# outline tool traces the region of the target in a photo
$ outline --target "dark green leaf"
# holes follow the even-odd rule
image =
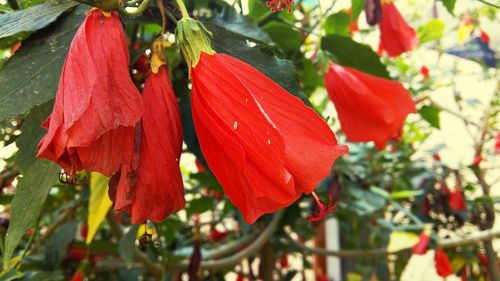
[[[49,240],[46,245],[45,257],[45,261],[52,270],[58,267],[66,255],[68,246],[74,239],[77,231],[78,223],[77,221],[71,221],[66,223],[61,226],[51,235]]]
[[[292,54],[294,52],[299,49],[303,41],[300,32],[294,29],[288,25],[283,23],[274,21],[264,26],[264,29],[278,46],[288,54]]]
[[[422,106],[424,107],[420,108],[419,113],[422,117],[422,118],[428,122],[431,126],[439,129],[440,127],[440,116],[439,118],[440,109],[432,106]]]
[[[420,44],[422,44],[430,41],[437,40],[441,39],[444,33],[445,25],[443,21],[438,19],[432,19],[418,29],[418,35]]]
[[[344,36],[349,36],[349,30],[350,16],[346,12],[342,11],[341,12],[335,13],[329,16],[328,17],[325,21],[323,25],[323,27],[327,35],[335,35],[333,34]]]
[[[119,247],[118,249],[120,257],[128,264],[130,265],[134,260],[134,253],[136,248],[135,243],[135,242],[137,235],[138,230],[140,225],[135,224],[137,225],[132,225],[128,232],[122,237],[119,243]]]
[[[260,28],[257,25],[253,20],[238,13],[232,8],[226,7],[223,11],[212,19],[212,23],[220,25],[233,32],[253,39],[259,41],[266,43],[272,43],[272,41],[268,34]]]
[[[78,4],[77,2],[69,0],[51,0],[42,4],[26,9],[0,15],[0,38],[4,38],[22,32],[31,32],[45,27],[57,19],[58,16],[68,9]]]
[[[11,269],[11,270],[0,275],[0,281],[10,281],[19,279],[23,277],[24,275],[23,273],[18,271],[14,269]]]
[[[216,52],[225,53],[247,62],[260,71],[269,77],[286,90],[295,96],[299,98],[308,105],[311,104],[305,95],[304,95],[298,82],[296,69],[292,62],[274,56],[271,49],[266,45],[255,42],[250,38],[232,32],[218,25],[210,24],[205,25],[213,34],[213,42]]]
[[[58,85],[59,77],[66,54],[74,34],[85,17],[85,13],[88,9],[88,6],[81,5],[81,6],[59,19],[56,25],[41,30],[33,35],[23,43],[22,47],[4,66],[0,73],[0,85],[2,85],[2,91],[0,91],[0,120],[13,115],[23,113],[35,105],[43,103],[53,98]]]
[[[449,13],[453,15],[454,14],[454,10],[456,2],[456,0],[440,0],[438,1],[442,2],[445,7]]]
[[[4,263],[4,268],[6,267],[14,251],[23,235],[26,231],[34,226],[43,206],[49,192],[58,175],[60,168],[56,165],[48,161],[35,158],[35,152],[36,146],[43,132],[40,125],[46,117],[46,110],[51,107],[49,103],[39,108],[34,108],[26,118],[22,127],[23,133],[19,138],[17,142],[19,150],[16,160],[16,165],[20,168],[23,175],[20,179],[16,188],[16,193],[12,201],[11,210],[11,219],[5,242]]]
[[[339,64],[344,66],[351,67],[370,74],[385,78],[389,78],[389,74],[386,69],[385,65],[381,63],[379,58],[373,50],[369,46],[355,42],[355,41],[348,37],[336,35],[332,35],[323,38],[321,44],[321,48],[331,53]]]
[[[190,201],[187,205],[185,209],[187,213],[188,217],[196,213],[200,214],[210,210],[212,209],[214,202],[212,198],[206,197],[202,197],[200,198],[194,199]]]

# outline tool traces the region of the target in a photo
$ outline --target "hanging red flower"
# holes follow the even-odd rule
[[[170,214],[183,208],[185,203],[183,191],[183,184],[179,166],[179,160],[182,150],[182,129],[179,108],[167,73],[164,66],[160,66],[156,74],[152,72],[146,81],[143,92],[144,112],[141,122],[141,136],[137,144],[139,156],[135,163],[123,165],[119,175],[119,180],[116,191],[115,210],[128,212],[131,216],[133,224],[137,224],[149,219],[158,223]]]
[[[380,39],[381,49],[387,52],[390,57],[397,57],[403,53],[411,50],[418,45],[418,38],[416,32],[405,20],[401,15],[392,0],[382,0],[382,17],[379,24],[380,32]]]
[[[496,139],[494,147],[495,151],[495,153],[500,154],[500,131],[499,131],[496,136]]]
[[[485,31],[481,30],[480,33],[480,40],[486,44],[489,44],[490,38],[489,36]]]
[[[448,197],[450,209],[451,209],[455,211],[462,211],[466,209],[465,201],[463,197],[461,189],[459,187],[455,187],[454,191],[450,191]]]
[[[41,126],[49,130],[38,145],[38,157],[48,159],[58,163],[69,175],[83,169],[99,172],[108,176],[118,169],[120,164],[131,161],[133,157],[134,126],[140,119],[142,112],[142,101],[138,91],[129,77],[129,55],[124,31],[117,12],[110,13],[95,9],[89,12],[84,22],[78,30],[71,44],[62,72],[52,114]]]
[[[199,62],[191,71],[193,85],[192,90],[192,103],[194,123],[201,147],[209,167],[223,187],[229,198],[242,212],[246,222],[252,223],[263,214],[273,212],[289,205],[299,198],[302,193],[310,193],[322,179],[328,175],[333,161],[348,150],[343,146],[338,146],[334,135],[325,122],[312,110],[260,72],[244,62],[227,55],[202,53]]]
[[[407,114],[416,112],[415,105],[409,93],[400,83],[370,75],[348,67],[342,67],[330,61],[330,67],[325,79],[325,83],[328,93],[336,108],[342,130],[346,135],[348,140],[355,142],[363,142],[374,141],[377,148],[382,150],[390,139],[399,138]]]
[[[483,157],[480,155],[476,155],[476,157],[475,155],[471,164],[471,166],[475,167],[479,167],[480,163],[483,161]]]
[[[73,276],[70,281],[83,281],[83,272],[82,270],[78,270]]]
[[[412,248],[412,252],[413,254],[422,255],[426,253],[427,252],[427,248],[429,244],[430,240],[430,236],[432,231],[432,227],[426,227],[422,232],[419,237],[419,241]]]
[[[449,276],[453,273],[452,270],[451,264],[449,259],[445,252],[440,248],[436,248],[435,255],[434,259],[436,270],[439,276],[443,277],[445,278]]]
[[[424,77],[424,81],[425,80],[429,79],[430,75],[429,70],[426,66],[422,66],[420,69],[420,74]]]

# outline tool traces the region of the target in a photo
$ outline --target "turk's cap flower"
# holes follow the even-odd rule
[[[436,248],[434,259],[436,270],[439,276],[443,277],[447,277],[451,275],[453,273],[451,263],[448,257],[442,248]]]

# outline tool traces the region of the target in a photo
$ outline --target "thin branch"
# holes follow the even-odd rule
[[[500,5],[498,5],[482,0],[477,0],[483,3],[492,7],[500,9]]]

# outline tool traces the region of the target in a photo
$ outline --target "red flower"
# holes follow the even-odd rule
[[[192,83],[192,104],[194,124],[202,150],[209,166],[231,200],[242,212],[246,222],[252,223],[263,214],[270,213],[289,205],[299,198],[302,193],[310,193],[322,179],[328,175],[335,159],[347,151],[347,146],[338,146],[335,136],[318,114],[253,67],[233,57],[222,54],[209,55],[203,52],[196,66],[191,69]]]
[[[457,211],[462,211],[466,208],[464,199],[460,188],[458,187],[457,187],[452,191],[450,191],[448,197],[450,209]]]
[[[283,269],[289,268],[289,266],[288,255],[284,253],[284,255],[283,253],[280,259],[280,264],[281,268],[285,268]]]
[[[403,53],[411,50],[418,45],[418,38],[416,32],[405,20],[401,15],[392,1],[383,1],[382,8],[382,17],[379,24],[380,32],[380,41],[382,49],[387,52],[390,57],[397,57]]]
[[[129,77],[129,55],[124,31],[117,12],[109,13],[98,10],[91,10],[72,41],[63,69],[52,114],[41,126],[49,130],[38,145],[38,157],[48,159],[58,163],[69,175],[83,169],[97,171],[109,177],[122,163],[131,161],[133,157],[133,141],[134,127],[142,113],[142,101],[138,91]]]
[[[471,164],[471,166],[478,167],[482,161],[483,159],[484,158],[480,155],[476,155],[473,160]]]
[[[179,160],[182,150],[182,129],[179,108],[165,68],[161,66],[156,74],[152,73],[146,80],[143,92],[144,112],[141,122],[141,136],[138,148],[140,156],[134,165],[127,164],[122,166],[119,182],[117,188],[115,203],[115,210],[128,212],[131,216],[133,225],[148,220],[158,222],[162,221],[166,216],[183,208],[185,203],[183,192],[183,183],[179,168]]]
[[[427,248],[430,241],[430,235],[432,230],[427,228],[423,230],[419,237],[419,241],[412,247],[412,252],[413,254],[422,255],[426,253],[427,252]]]
[[[236,281],[244,281],[245,279],[243,275],[243,273],[242,275],[241,273],[237,275]]]
[[[220,241],[226,237],[229,233],[230,232],[225,231],[221,232],[216,229],[212,229],[214,230],[211,230],[210,235],[211,239],[216,242]]]
[[[495,153],[500,154],[500,131],[499,131],[496,136],[495,147],[494,145],[495,149]]]
[[[327,275],[323,274],[316,274],[316,281],[331,281],[331,280]]]
[[[420,69],[420,75],[421,73],[424,78],[425,79],[429,79],[430,75],[429,74],[429,70],[426,66],[422,66]]]
[[[316,204],[316,208],[318,208],[317,212],[307,218],[307,220],[313,222],[317,222],[323,220],[329,212],[333,212],[336,208],[338,201],[334,203],[333,204],[333,199],[331,194],[329,194],[329,204],[324,203],[317,195],[315,192],[311,192],[315,200]]]
[[[80,270],[76,272],[73,276],[70,281],[83,281],[83,271]]]
[[[271,12],[282,11],[285,6],[287,10],[290,14],[292,11],[291,5],[295,4],[294,3],[294,0],[270,0],[265,2],[268,7],[271,7]]]
[[[80,231],[80,235],[83,239],[84,241],[87,237],[88,232],[88,228],[87,224],[83,224],[82,226],[81,224]]]
[[[370,75],[348,67],[342,67],[331,62],[329,71],[325,78],[326,88],[329,94],[330,98],[333,102],[337,111],[341,127],[349,140],[355,142],[363,142],[374,141],[378,149],[382,149],[390,139],[396,138],[400,135],[406,116],[410,113],[416,113],[415,105],[409,93],[400,83]]]
[[[436,270],[439,276],[443,277],[447,277],[453,273],[452,271],[451,264],[448,257],[444,251],[440,248],[439,248],[435,250],[435,255],[434,259]]]
[[[485,31],[481,30],[480,35],[480,40],[486,44],[489,44],[490,38],[489,36]]]

